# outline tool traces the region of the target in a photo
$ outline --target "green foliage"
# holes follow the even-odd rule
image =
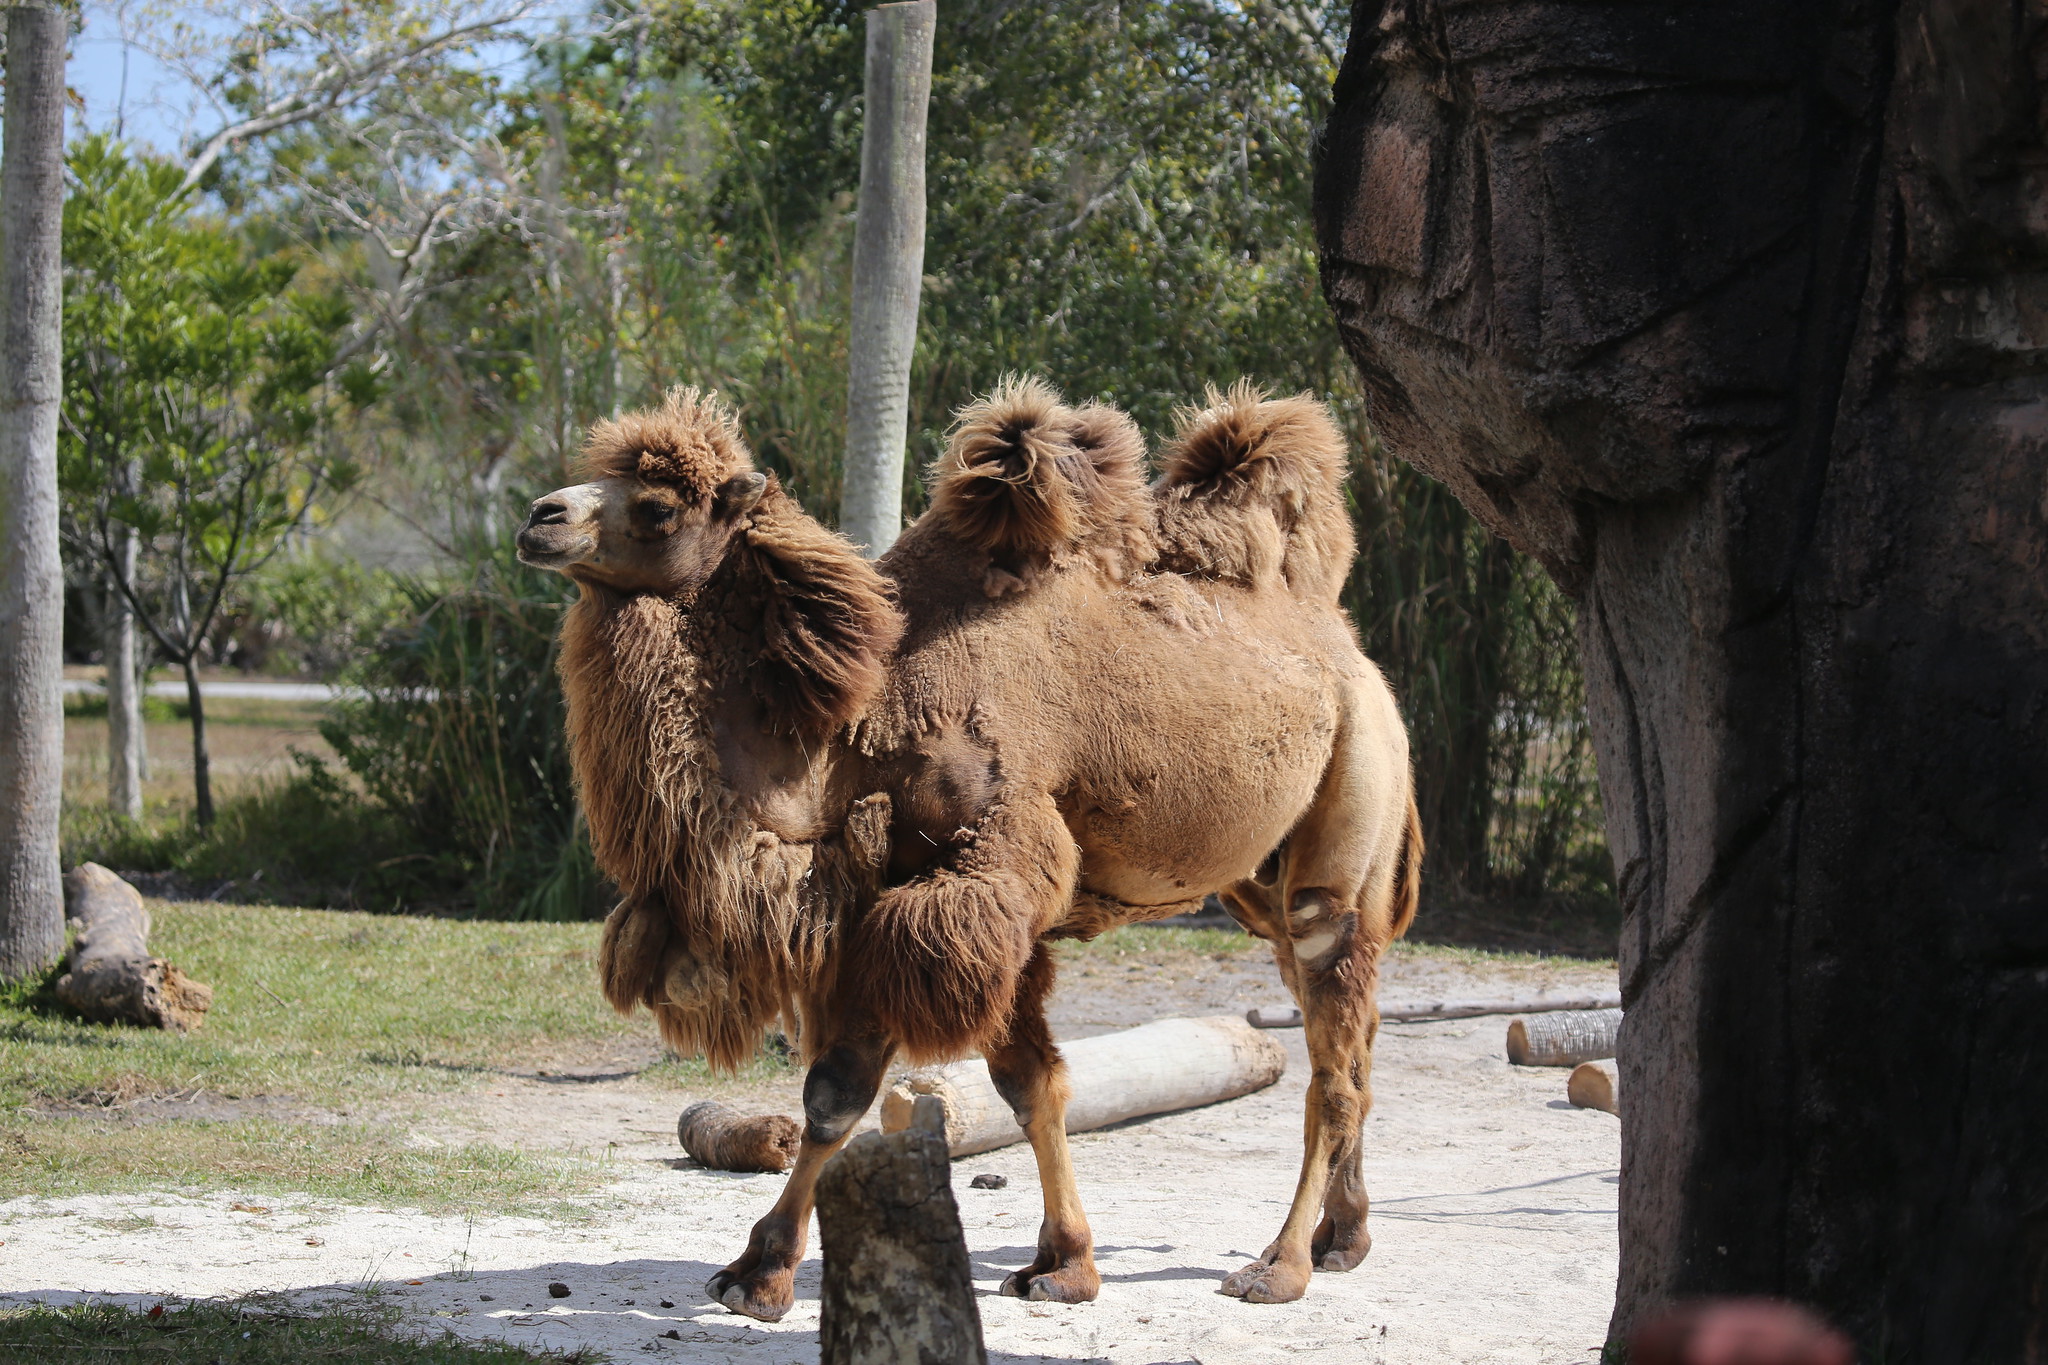
[[[418,888],[418,895],[463,901],[483,913],[514,919],[575,919],[602,911],[604,885],[594,866],[575,805],[563,727],[563,705],[554,660],[555,637],[568,592],[565,580],[523,569],[501,543],[475,560],[467,585],[450,591],[416,579],[403,585],[411,610],[406,623],[387,632],[347,676],[364,695],[338,704],[322,732],[380,811],[414,834],[386,869]]]

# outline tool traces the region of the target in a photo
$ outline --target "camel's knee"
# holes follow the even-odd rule
[[[1042,1049],[1034,1047],[992,1055],[989,1059],[991,1081],[1006,1104],[1010,1107],[1019,1126],[1028,1130],[1035,1119],[1054,1109],[1063,1111],[1068,1092],[1064,1067],[1057,1050],[1048,1044]]]
[[[889,1054],[888,1048],[863,1048],[843,1043],[827,1049],[809,1069],[804,1083],[803,1098],[807,1122],[805,1136],[809,1141],[828,1145],[841,1140],[871,1105],[880,1086]]]
[[[1342,959],[1357,929],[1358,916],[1331,892],[1322,888],[1303,888],[1290,897],[1287,915],[1287,928],[1292,956],[1300,966],[1310,972],[1325,970]]]

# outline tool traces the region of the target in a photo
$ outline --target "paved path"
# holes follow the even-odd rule
[[[202,679],[200,684],[202,695],[209,698],[326,702],[361,695],[360,690],[319,683],[248,680],[216,680]],[[148,685],[148,695],[181,700],[187,694],[183,681],[159,680]],[[104,692],[104,684],[93,679],[65,678],[62,689],[68,694],[99,694]]]

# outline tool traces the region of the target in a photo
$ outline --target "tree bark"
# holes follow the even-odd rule
[[[823,1168],[818,1182],[817,1203],[824,1271],[821,1293],[820,1365],[985,1365],[986,1356],[963,1231],[950,1185],[950,1167],[936,1102],[926,1098],[918,1122],[903,1132],[861,1134]]]
[[[1324,285],[1386,440],[1579,594],[1589,705],[1622,901],[1624,1143],[1616,1336],[1674,1295],[1766,1293],[1815,1303],[1887,1359],[2048,1360],[2048,1052],[2038,1042],[2048,1003],[2048,291],[2043,10],[1982,0],[1626,5],[1361,0],[1335,95],[1315,193]]]
[[[181,664],[187,692],[189,718],[192,737],[194,764],[195,820],[202,829],[212,824],[215,814],[210,774],[210,760],[203,699],[193,656],[188,654]]]
[[[63,104],[67,20],[60,9],[21,5],[8,9],[3,162],[0,166],[0,980],[19,980],[51,965],[63,949],[63,915],[58,855],[63,759],[61,681],[62,593],[56,467],[57,418],[61,391],[61,250]]]
[[[849,351],[848,425],[839,529],[872,558],[886,550],[900,532],[910,370],[915,344],[924,252],[926,127],[936,0],[880,5],[868,12],[861,180],[856,223]]]
[[[146,742],[142,711],[142,679],[138,661],[136,620],[132,606],[118,585],[108,590],[103,647],[109,735],[108,807],[117,815],[134,821],[142,815],[142,784],[147,775]],[[122,561],[119,571],[123,582],[134,582],[136,540],[133,530],[124,530],[116,552]]]

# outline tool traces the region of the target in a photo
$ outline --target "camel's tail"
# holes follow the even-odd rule
[[[1296,597],[1334,602],[1349,567],[1355,543],[1343,488],[1347,472],[1346,446],[1326,406],[1307,394],[1275,399],[1245,380],[1222,392],[1210,387],[1204,409],[1183,409],[1178,433],[1163,455],[1163,472],[1157,486],[1162,540],[1161,567],[1188,574],[1221,578],[1251,586],[1282,581]]]
[[[1069,408],[1041,379],[1012,377],[958,413],[947,448],[933,470],[933,518],[959,540],[987,553],[999,576],[1021,585],[1053,561],[1078,554],[1093,557],[1117,576],[1151,557],[1150,511],[1143,481],[1143,440],[1129,417],[1102,403]]]
[[[1408,803],[1406,822],[1397,864],[1390,903],[1392,916],[1391,938],[1401,938],[1413,923],[1419,908],[1420,878],[1425,846],[1417,806],[1411,793]]]

